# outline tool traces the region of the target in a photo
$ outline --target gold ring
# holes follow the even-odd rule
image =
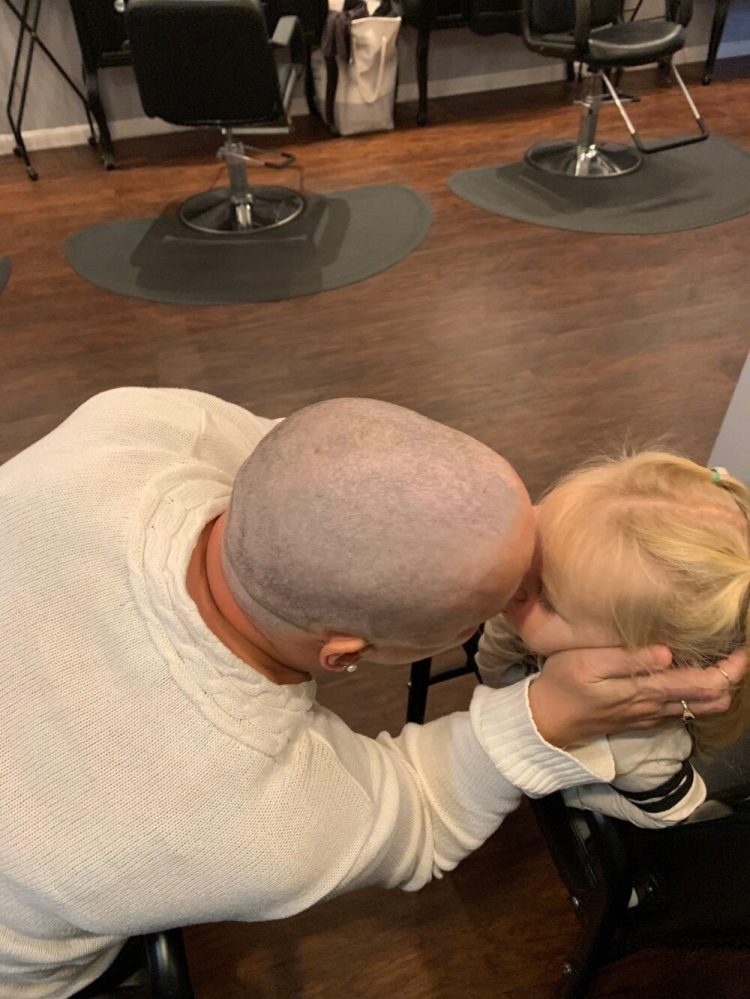
[[[729,675],[724,668],[719,665],[715,666],[722,674],[726,679],[730,687],[734,686],[733,682]]]
[[[682,716],[683,722],[687,722],[695,719],[695,715],[689,707],[685,699],[680,701],[683,708]]]

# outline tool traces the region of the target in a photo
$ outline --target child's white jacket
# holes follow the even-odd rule
[[[569,805],[603,813],[645,828],[660,828],[674,825],[687,819],[706,800],[706,786],[689,761],[693,748],[692,739],[682,720],[667,721],[657,728],[595,739],[585,745],[565,747],[588,767],[607,756],[614,760],[615,776],[611,783],[597,783],[566,789],[563,795]],[[487,621],[479,646],[477,663],[484,682],[492,687],[508,686],[540,668],[527,660],[522,663],[508,663],[507,652],[508,631],[501,616]]]

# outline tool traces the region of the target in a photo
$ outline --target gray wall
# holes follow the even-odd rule
[[[750,354],[749,354],[739,379],[708,464],[712,466],[724,466],[736,477],[750,485]]]
[[[561,75],[560,65],[527,52],[518,38],[506,35],[480,37],[462,29],[433,33],[430,63],[430,91],[432,96],[509,86],[555,78]],[[24,127],[30,147],[63,145],[82,141],[85,133],[80,127],[85,120],[81,103],[62,82],[41,52],[36,53],[32,74],[32,82]],[[103,94],[114,137],[166,130],[164,123],[145,121],[130,67],[108,69],[101,73]],[[80,79],[80,56],[70,10],[65,0],[44,3],[39,34],[74,77]],[[750,0],[734,0],[725,36],[724,52],[750,51]],[[0,7],[0,93],[5,99],[17,30],[17,21],[4,5]],[[714,4],[708,0],[696,0],[696,12],[689,30],[687,57],[700,58],[707,40]],[[416,94],[414,67],[414,34],[408,28],[402,32],[400,62],[401,69],[400,100],[413,100]],[[3,119],[0,134],[0,154],[10,151],[11,141],[7,124]],[[646,7],[657,11],[663,8],[658,0],[646,0]]]

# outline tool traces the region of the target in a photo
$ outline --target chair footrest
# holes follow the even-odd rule
[[[632,136],[635,145],[642,154],[647,155],[678,148],[707,140],[709,136],[708,131],[703,131],[699,134],[678,136],[672,139],[666,140],[642,140],[638,134],[634,132]]]

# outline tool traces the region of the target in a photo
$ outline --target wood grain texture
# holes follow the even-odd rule
[[[748,219],[665,236],[596,236],[537,228],[483,212],[452,195],[444,181],[457,170],[517,160],[534,140],[575,134],[578,121],[569,86],[557,84],[432,102],[430,128],[413,128],[414,107],[399,107],[395,133],[332,141],[316,122],[300,121],[289,149],[299,154],[308,190],[323,191],[371,183],[407,183],[431,199],[434,227],[418,251],[394,268],[361,284],[289,302],[219,307],[180,307],[121,298],[84,283],[65,264],[64,239],[75,230],[98,221],[149,216],[218,180],[214,135],[189,133],[118,143],[118,171],[105,174],[87,147],[34,153],[41,180],[33,186],[13,158],[0,159],[0,253],[13,257],[13,280],[0,299],[0,334],[2,338],[0,459],[4,461],[45,433],[92,393],[121,384],[180,385],[215,393],[267,416],[278,416],[321,398],[363,394],[402,403],[473,434],[507,455],[537,494],[553,477],[597,449],[664,441],[706,460],[747,352],[750,303]],[[522,807],[488,843],[453,873],[416,894],[372,890],[343,897],[283,922],[192,927],[185,934],[199,999],[446,997],[541,999],[550,996],[578,927],[528,811]],[[640,954],[601,973],[593,997],[747,997],[748,955]],[[321,700],[366,734],[401,727],[406,676],[403,669],[371,667],[321,684]],[[719,136],[750,146],[750,63],[722,64],[722,79],[694,92],[710,128]],[[645,98],[631,109],[646,136],[686,128],[680,95],[646,72],[628,80]],[[465,677],[435,690],[429,702],[433,715],[467,706],[473,683]],[[613,138],[623,132],[613,110],[604,115],[603,129]]]

